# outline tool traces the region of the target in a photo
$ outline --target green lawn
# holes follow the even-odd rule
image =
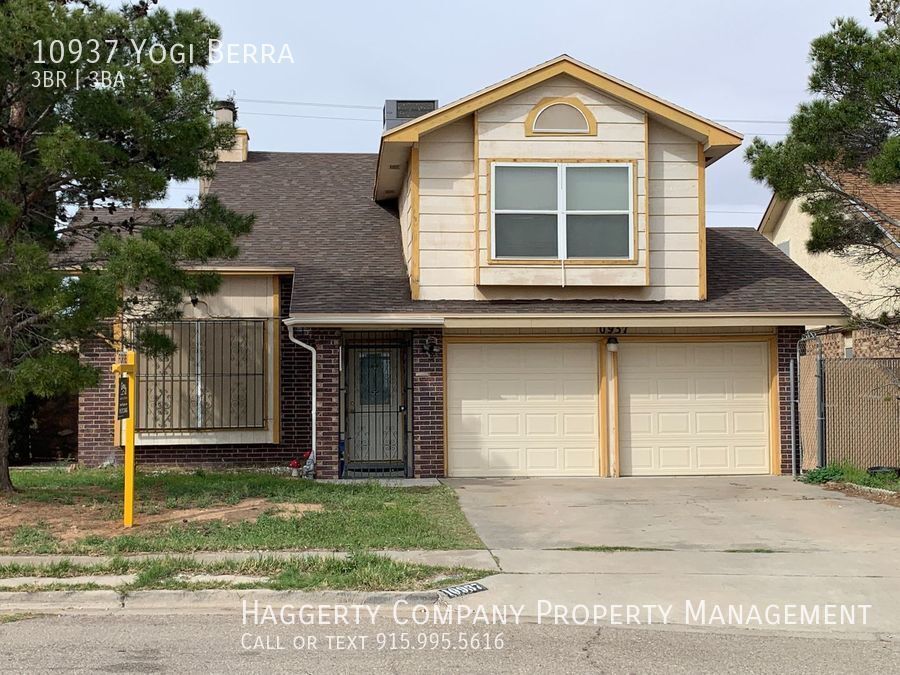
[[[0,578],[37,577],[56,579],[79,576],[136,574],[135,580],[117,587],[120,592],[155,589],[264,588],[275,590],[419,590],[440,588],[482,578],[491,572],[461,567],[442,567],[394,561],[386,557],[369,553],[353,553],[345,558],[310,556],[299,556],[286,559],[270,557],[248,560],[225,560],[217,562],[201,562],[189,557],[170,557],[152,560],[140,560],[115,558],[106,562],[88,565],[76,564],[66,560],[50,565],[18,564],[0,565]],[[68,589],[81,590],[100,588],[97,584],[58,584],[47,585],[26,585],[5,590],[23,591]],[[189,576],[198,574],[211,575],[231,575],[265,577],[265,581],[246,583],[217,580],[192,581]]]
[[[61,469],[41,470],[13,470],[13,481],[20,492],[0,500],[0,514],[19,512],[19,524],[13,528],[0,526],[0,552],[31,553],[114,554],[136,552],[186,552],[206,550],[292,550],[443,549],[484,548],[460,509],[455,494],[447,487],[391,488],[368,482],[351,481],[341,484],[328,484],[253,471],[140,472],[136,479],[136,523],[140,525],[142,515],[163,513],[173,509],[200,508],[236,503],[249,498],[265,498],[275,507],[280,503],[322,504],[323,510],[287,517],[268,512],[251,521],[235,522],[212,521],[140,526],[127,533],[115,526],[121,518],[122,470],[111,469],[81,470],[69,473]],[[82,513],[106,519],[108,532],[75,538],[61,536],[59,513],[77,526]],[[27,522],[21,522],[21,513],[28,513]]]
[[[870,476],[867,471],[847,464],[836,464],[822,468],[810,470],[803,476],[806,482],[817,484],[829,482],[841,482],[890,490],[900,493],[900,479],[880,476]]]

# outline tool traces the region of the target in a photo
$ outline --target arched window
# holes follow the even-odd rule
[[[530,112],[526,120],[526,136],[543,135],[596,135],[596,121],[591,113],[581,101],[574,97],[558,99],[545,99],[538,103]]]

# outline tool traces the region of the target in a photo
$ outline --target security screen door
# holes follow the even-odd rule
[[[402,476],[406,474],[406,454],[408,429],[407,390],[407,366],[408,346],[398,341],[380,339],[371,344],[346,344],[345,454],[344,477],[363,477],[377,475]]]

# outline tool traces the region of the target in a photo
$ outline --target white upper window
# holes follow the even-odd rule
[[[629,259],[633,257],[633,168],[631,163],[532,163],[494,163],[492,167],[491,201],[492,257],[496,259]]]
[[[539,112],[533,123],[533,131],[539,133],[576,133],[587,134],[591,130],[588,121],[583,112],[571,104],[565,103],[556,103],[548,106]]]

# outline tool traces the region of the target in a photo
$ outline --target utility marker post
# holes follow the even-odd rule
[[[123,527],[130,528],[133,524],[135,457],[135,391],[136,369],[136,354],[132,349],[125,353],[125,363],[117,363],[112,366],[113,372],[118,374],[116,416],[117,422],[125,419],[124,444],[124,494]]]

